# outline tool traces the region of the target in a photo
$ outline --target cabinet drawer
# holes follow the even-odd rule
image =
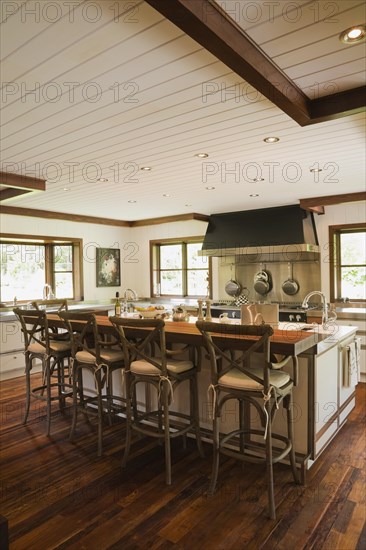
[[[363,319],[341,319],[337,318],[337,321],[336,321],[338,325],[349,326],[353,326],[357,327],[357,332],[365,333],[366,331],[366,321]]]
[[[1,340],[1,353],[7,353],[16,350],[24,350],[24,342],[23,335],[21,331],[20,323],[17,321],[6,321],[4,322],[0,322]]]
[[[25,355],[21,352],[14,353],[2,354],[0,356],[0,375],[1,379],[10,378],[14,376],[19,376],[24,374],[25,366]],[[13,372],[19,370],[18,374]]]

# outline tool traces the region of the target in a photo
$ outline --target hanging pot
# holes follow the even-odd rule
[[[254,288],[256,292],[262,295],[264,295],[268,293],[272,288],[272,284],[270,274],[264,269],[262,269],[262,263],[260,271],[255,274],[254,281]]]
[[[282,287],[283,292],[287,295],[294,295],[298,292],[300,287],[298,282],[297,281],[293,279],[293,267],[291,262],[288,262],[288,278],[287,280],[283,282]]]
[[[234,297],[238,297],[241,292],[242,288],[241,284],[231,277],[231,279],[226,283],[225,287],[225,291],[229,296]],[[231,265],[231,269],[232,271],[232,267]]]

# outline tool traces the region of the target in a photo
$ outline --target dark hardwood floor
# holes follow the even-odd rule
[[[168,488],[164,482],[163,448],[146,438],[136,440],[126,470],[120,467],[124,444],[124,424],[122,420],[105,430],[103,458],[96,457],[96,433],[93,418],[89,426],[80,415],[76,443],[68,442],[70,414],[60,415],[55,409],[49,438],[45,436],[44,408],[34,401],[28,426],[21,425],[24,403],[24,380],[20,378],[1,383],[0,413],[1,417],[1,514],[9,520],[10,550],[87,549],[141,549],[158,550],[173,549],[281,549],[285,550],[316,549],[360,550],[366,548],[365,509],[365,405],[366,384],[359,384],[357,388],[357,405],[350,419],[310,471],[306,487],[293,485],[288,467],[278,464],[275,469],[277,520],[272,522],[267,516],[266,486],[263,468],[256,465],[241,465],[228,458],[221,466],[218,492],[209,499],[206,492],[211,463],[211,447],[206,445],[207,458],[200,459],[193,441],[189,440],[186,451],[180,441],[173,441],[173,484]]]

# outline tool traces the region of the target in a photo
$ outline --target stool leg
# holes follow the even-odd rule
[[[76,360],[74,360],[73,370],[72,375],[73,384],[72,395],[73,402],[72,403],[72,421],[69,438],[70,441],[73,441],[77,420],[77,416],[78,408],[77,399],[78,383],[80,376],[80,371],[77,366]]]
[[[208,491],[208,495],[213,495],[215,491],[218,476],[219,462],[219,458],[220,444],[219,440],[220,414],[220,410],[218,405],[216,405],[217,410],[214,411],[213,428],[213,459],[211,479]]]
[[[295,483],[298,484],[300,483],[298,472],[296,465],[296,461],[294,445],[293,419],[292,395],[291,393],[284,399],[284,404],[287,410],[287,414],[288,436],[289,440],[291,443],[290,458],[291,468]]]
[[[163,407],[164,429],[165,453],[166,480],[166,485],[171,485],[171,451],[170,440],[169,409],[169,389],[168,382],[164,379],[162,392],[163,394]]]
[[[199,410],[198,387],[198,383],[196,375],[195,377],[190,379],[191,399],[191,418],[193,418],[194,425],[196,438],[197,447],[200,455],[203,459],[205,455],[203,448],[200,429],[199,418]]]
[[[23,424],[26,424],[28,418],[30,406],[30,395],[31,391],[30,384],[30,372],[32,368],[32,360],[28,352],[26,352],[25,357],[25,365],[26,387],[26,396],[25,411],[24,415]]]
[[[102,444],[103,428],[102,423],[103,425],[103,404],[102,393],[101,376],[101,372],[99,369],[96,374],[97,395],[98,415],[98,449],[97,454],[99,458],[102,454]]]
[[[131,434],[132,412],[132,395],[136,396],[135,387],[132,387],[131,378],[131,374],[128,372],[125,373],[126,389],[126,434],[125,449],[122,461],[122,465],[123,469],[126,466],[131,444]]]
[[[51,415],[51,363],[50,365],[51,359],[49,358],[45,360],[46,382],[46,396],[47,418],[47,429],[46,433],[48,437],[50,435]]]
[[[273,467],[272,444],[272,438],[271,415],[271,408],[270,404],[272,401],[272,399],[265,404],[268,414],[269,421],[268,423],[266,443],[266,456],[267,478],[268,491],[269,509],[270,519],[276,519],[275,511],[274,490]]]

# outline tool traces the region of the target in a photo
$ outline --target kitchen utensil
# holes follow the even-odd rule
[[[235,305],[238,306],[249,303],[249,290],[247,287],[243,287],[242,292],[238,297],[236,301],[235,300]]]
[[[287,280],[283,282],[282,287],[283,292],[288,295],[295,295],[299,290],[299,283],[295,280],[293,278],[293,264],[290,262],[288,262],[288,276]]]
[[[226,283],[225,287],[225,291],[229,296],[236,297],[241,293],[242,288],[241,284],[234,279],[233,279],[231,274],[231,280]],[[232,270],[232,264],[231,266],[231,272]]]
[[[183,304],[175,308],[173,308],[173,318],[172,316],[173,321],[177,321],[188,322],[189,320],[189,315],[186,310]]]
[[[258,271],[254,278],[254,288],[256,292],[262,295],[264,295],[268,293],[272,288],[272,284],[270,274],[266,270],[262,268],[262,264],[261,264],[259,273]]]

